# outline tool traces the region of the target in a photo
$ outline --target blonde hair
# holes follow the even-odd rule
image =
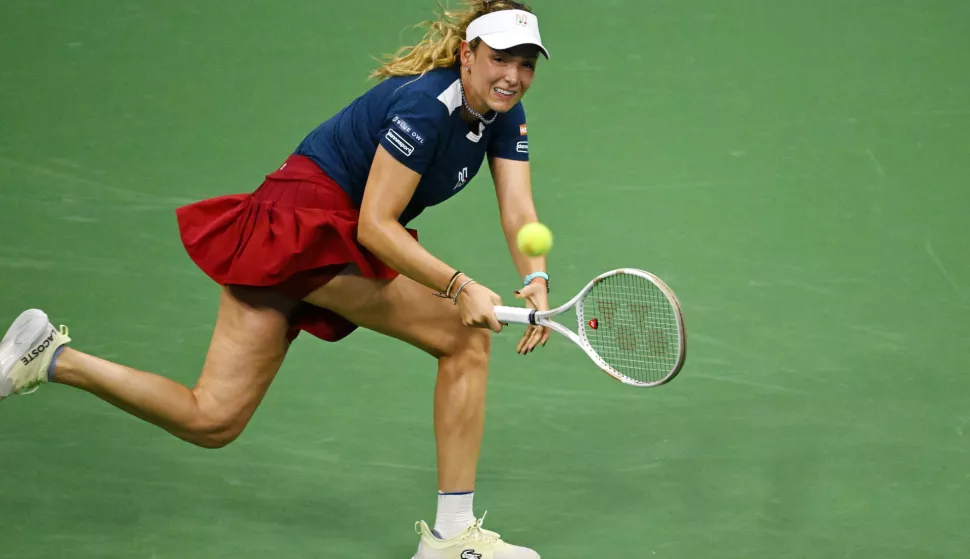
[[[467,27],[472,21],[486,14],[503,10],[517,9],[532,12],[531,8],[523,3],[510,0],[465,0],[463,10],[447,10],[438,3],[442,13],[438,20],[419,23],[415,27],[427,27],[427,32],[417,45],[401,47],[396,53],[385,57],[380,67],[371,73],[370,78],[383,79],[396,76],[410,76],[423,74],[436,68],[451,67],[457,63],[461,45],[465,37]],[[475,39],[471,44],[473,48],[477,47],[479,40]]]

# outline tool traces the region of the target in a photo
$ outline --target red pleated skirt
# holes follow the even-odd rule
[[[347,194],[313,160],[292,154],[278,170],[268,175],[257,190],[249,194],[228,195],[200,201],[177,209],[176,213],[182,242],[189,256],[203,272],[220,285],[268,287],[298,301],[330,280],[350,265],[357,265],[355,272],[367,278],[392,279],[398,274],[356,241],[359,211]],[[331,311],[303,303],[291,318],[290,339],[295,338],[301,330],[327,341],[337,341],[349,335],[357,326]],[[418,233],[408,230],[416,239]]]

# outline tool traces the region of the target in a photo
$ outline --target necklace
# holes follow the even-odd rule
[[[498,115],[497,113],[492,116],[491,119],[486,119],[484,115],[474,110],[467,101],[467,99],[460,77],[458,81],[460,87],[463,104],[465,108],[470,114],[478,119],[486,125],[488,125],[494,122]]]

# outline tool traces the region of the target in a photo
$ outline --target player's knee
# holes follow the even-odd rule
[[[484,328],[465,327],[461,329],[452,346],[446,354],[452,359],[459,360],[466,366],[471,369],[478,367],[487,367],[491,348],[491,331]]]
[[[208,449],[220,449],[227,446],[238,438],[243,430],[244,426],[228,425],[223,425],[219,426],[214,426],[200,433],[194,442],[198,446]]]
[[[239,413],[232,410],[222,409],[208,409],[201,408],[196,419],[190,427],[190,434],[188,438],[190,442],[202,448],[213,449],[224,448],[239,437],[247,424],[247,420]]]
[[[206,449],[220,449],[225,447],[237,439],[243,430],[244,425],[238,425],[231,423],[208,422],[200,425],[193,429],[189,442]]]

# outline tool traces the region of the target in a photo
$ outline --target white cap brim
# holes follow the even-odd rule
[[[481,40],[496,50],[503,50],[522,45],[530,44],[538,47],[545,57],[549,60],[549,54],[545,47],[542,45],[540,40],[517,33],[510,32],[504,33],[496,33],[480,36]]]
[[[527,44],[537,46],[546,58],[550,58],[549,52],[542,44],[537,17],[532,13],[520,10],[499,10],[485,15],[473,21],[468,27],[466,33],[466,40],[471,41],[478,38],[495,50],[504,50],[514,47]]]

